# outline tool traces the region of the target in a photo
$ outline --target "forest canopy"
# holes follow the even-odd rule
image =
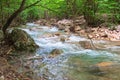
[[[119,6],[120,0],[41,0],[39,3],[34,6],[29,8],[25,10],[14,20],[13,25],[14,26],[20,24],[22,24],[29,21],[33,21],[42,18],[48,18],[46,19],[53,18],[60,18],[58,19],[65,18],[72,18],[78,16],[84,15],[86,20],[90,24],[97,25],[93,23],[99,22],[99,20],[103,20],[110,23],[115,23],[115,24],[120,22],[120,4]],[[22,0],[0,0],[0,26],[3,26],[10,15],[17,9],[18,9],[20,5]],[[38,0],[27,0],[25,4],[25,6],[29,6],[28,5],[33,3],[37,1]]]

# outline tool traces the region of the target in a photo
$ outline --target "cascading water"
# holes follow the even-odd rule
[[[43,57],[41,61],[39,60],[34,60],[33,66],[32,67],[37,74],[39,76],[45,80],[119,80],[120,78],[118,75],[114,75],[111,77],[110,78],[111,74],[108,74],[104,76],[98,76],[91,73],[88,72],[90,71],[87,71],[87,68],[92,65],[96,64],[100,62],[106,62],[106,61],[115,63],[119,64],[119,58],[120,58],[118,54],[107,52],[109,51],[100,51],[89,49],[84,49],[79,43],[79,41],[87,41],[88,39],[80,37],[81,36],[76,36],[73,34],[69,35],[71,36],[66,35],[63,31],[59,31],[56,27],[52,27],[42,26],[36,25],[32,23],[28,23],[30,24],[27,24],[27,28],[22,30],[25,30],[28,34],[32,35],[31,36],[40,47],[36,52],[36,56],[41,56]],[[53,58],[49,57],[50,53],[53,49],[62,49],[63,51],[63,53],[58,55],[54,57]],[[62,34],[59,36],[64,36],[67,40],[65,42],[61,42],[60,39],[60,37],[53,34],[56,32],[58,32]],[[120,74],[120,72],[117,73]]]

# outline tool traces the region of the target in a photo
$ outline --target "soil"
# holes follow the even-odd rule
[[[11,51],[14,51],[12,47],[12,46],[7,45],[3,43],[4,44],[0,44],[0,80],[34,80],[33,77],[33,72],[30,70],[31,69],[26,66],[23,67],[20,60],[20,55],[19,57],[15,55],[13,55],[12,56]],[[21,69],[19,68],[25,69],[25,68],[27,69],[23,71],[22,69],[22,72],[17,70]],[[16,63],[18,64],[15,64]]]

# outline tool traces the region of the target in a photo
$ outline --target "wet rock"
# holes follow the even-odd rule
[[[45,38],[50,37],[52,37],[54,36],[54,34],[48,33],[42,36]]]
[[[24,31],[20,29],[13,29],[13,30],[9,35],[10,39],[11,37],[11,42],[13,43],[14,47],[16,50],[21,50],[19,51],[23,50],[22,51],[28,50],[29,51],[34,51],[37,47],[38,49],[38,46],[30,36],[31,35],[29,35]]]
[[[54,57],[61,54],[62,52],[63,54],[63,50],[59,49],[54,49],[50,52],[50,56],[48,57]]]
[[[116,63],[110,62],[100,62],[100,63],[93,65],[89,67],[89,72],[90,72],[97,75],[102,75],[108,73],[114,72],[116,69],[117,67],[118,69],[118,65],[114,64]]]
[[[66,38],[64,36],[60,36],[60,40],[61,42],[65,42]]]
[[[82,47],[86,49],[92,49],[93,47],[91,45],[90,41],[79,41],[79,43],[81,46]]]
[[[62,34],[59,32],[55,32],[54,35],[59,36]]]

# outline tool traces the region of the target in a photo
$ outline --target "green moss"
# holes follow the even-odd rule
[[[29,51],[33,51],[39,46],[37,45],[36,45],[34,41],[30,36],[31,35],[29,35],[24,31],[20,29],[14,29],[10,35],[11,40],[13,43],[15,49],[17,50],[24,51],[28,50]]]

